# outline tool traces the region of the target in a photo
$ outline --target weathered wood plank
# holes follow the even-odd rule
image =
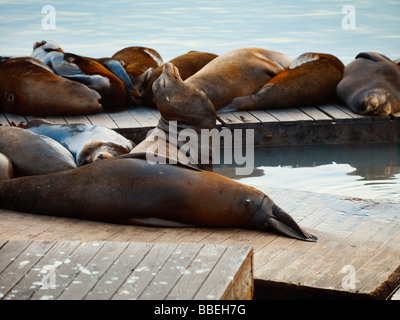
[[[181,243],[172,253],[167,261],[163,265],[162,267],[143,292],[140,297],[140,299],[151,299],[158,300],[165,299],[169,292],[174,288],[175,284],[181,277],[183,272],[185,272],[190,264],[199,252],[203,245],[199,244],[193,244]]]
[[[22,252],[29,246],[30,242],[29,240],[22,240],[18,242],[12,241],[8,241],[4,240],[3,242],[2,240],[2,245],[0,248],[0,275],[21,253]]]
[[[15,299],[19,293],[19,292],[12,291],[14,287],[24,276],[45,254],[54,244],[54,242],[32,242],[29,246],[25,248],[23,252],[18,255],[12,263],[7,266],[0,275],[0,298],[8,300],[9,299]]]
[[[107,300],[111,299],[121,285],[126,281],[132,281],[132,278],[128,279],[133,270],[148,253],[155,244],[143,243],[136,243],[130,243],[113,264],[90,291],[85,298],[87,300]]]
[[[263,123],[269,124],[270,123],[279,123],[279,120],[270,114],[263,110],[258,110],[254,111],[251,111],[249,112]]]
[[[260,120],[250,113],[245,111],[237,111],[231,113],[236,117],[244,124],[258,125],[262,125],[262,124]]]
[[[127,243],[111,242],[107,242],[96,254],[85,267],[81,269],[78,275],[67,288],[58,298],[60,300],[82,300],[90,291],[97,282],[99,274],[104,274],[118,257],[123,250],[127,247]]]
[[[235,126],[243,126],[244,124],[242,120],[238,118],[231,112],[220,112],[218,113],[217,114],[217,119],[224,125],[228,127]]]
[[[97,113],[99,114],[88,115],[87,117],[91,123],[92,124],[98,126],[103,126],[107,127],[111,129],[117,129],[118,127],[114,121],[112,119],[107,113]]]
[[[182,272],[182,276],[181,277],[166,297],[167,300],[173,300],[185,298],[188,299],[193,299],[199,288],[204,282],[211,272],[213,268],[226,250],[226,246],[216,245],[204,245],[201,249],[188,268]]]
[[[346,106],[335,103],[333,105],[339,109],[340,110],[346,113],[352,117],[356,122],[371,122],[373,117],[367,115],[363,115],[357,114],[353,112]],[[389,119],[389,117],[385,117],[387,118],[388,121]]]
[[[139,299],[148,286],[167,260],[172,253],[178,245],[176,244],[169,244],[163,243],[159,245],[154,247],[136,267],[131,274],[126,282],[121,286],[116,294],[111,299]],[[140,281],[136,280],[140,279]]]
[[[46,289],[43,286],[32,295],[30,299],[33,300],[54,300],[65,290],[66,290],[71,283],[79,273],[86,270],[85,268],[87,264],[98,252],[104,245],[104,242],[99,242],[83,242],[63,260],[61,265],[56,269],[55,280],[55,287],[53,287]]]
[[[300,107],[302,108],[298,108],[310,117],[317,123],[332,123],[333,121],[333,119],[323,112],[322,112],[318,109],[314,107]]]
[[[231,299],[234,291],[234,278],[230,278],[229,275],[233,273],[233,270],[238,268],[238,261],[244,261],[251,257],[253,251],[248,247],[231,246],[227,248],[223,255],[197,293],[194,298],[195,300],[200,299],[204,300],[215,299],[219,297],[223,299]]]
[[[334,121],[339,123],[342,122],[353,122],[354,118],[352,117],[347,113],[339,109],[335,106],[330,104],[324,104],[326,105],[318,106],[318,110],[319,109],[324,112],[329,116],[334,119]]]
[[[64,116],[65,121],[69,124],[86,124],[90,125],[91,123],[87,117],[88,116]]]
[[[120,129],[140,128],[141,126],[136,119],[134,119],[131,115],[128,110],[123,110],[125,111],[109,113],[110,118],[111,117],[118,127]]]
[[[141,107],[140,108],[128,109],[129,113],[134,117],[141,126],[142,127],[147,128],[156,127],[159,121],[159,117],[155,116],[153,112],[150,109]]]
[[[13,288],[11,292],[16,295],[19,300],[27,300],[37,291],[42,287],[49,289],[51,286],[56,285],[57,268],[64,263],[65,260],[72,251],[79,245],[78,241],[66,241],[62,242],[55,242],[51,248],[34,266]]]

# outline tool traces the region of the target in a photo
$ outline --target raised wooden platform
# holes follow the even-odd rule
[[[100,242],[59,241],[9,240],[11,241],[0,241],[0,299],[9,300],[141,300],[150,299],[154,300],[167,299],[204,300],[217,299],[251,299],[253,295],[252,249],[246,246],[175,243]]]
[[[0,240],[82,241],[170,243],[176,244],[187,243],[227,245],[243,245],[253,247],[254,253],[254,270],[255,298],[288,298],[293,296],[321,298],[386,299],[400,283],[400,222],[398,218],[400,203],[381,202],[284,189],[268,188],[266,192],[277,204],[288,211],[301,225],[320,238],[316,244],[295,240],[274,234],[256,231],[233,229],[179,228],[149,228],[25,214],[0,209]]]
[[[287,109],[279,109],[264,111],[218,113],[217,128],[226,127],[232,129],[254,129],[255,145],[264,146],[299,145],[328,144],[366,143],[375,142],[400,142],[400,114],[383,117],[374,117],[358,115],[341,105],[328,104],[322,106]],[[83,123],[106,126],[119,132],[136,143],[140,142],[145,138],[148,131],[156,126],[160,117],[160,111],[142,107],[140,108],[132,108],[116,113],[104,113],[84,116],[64,117],[48,117],[46,118],[57,123]],[[26,117],[5,113],[0,113],[0,125],[8,125],[12,122],[16,125],[23,124],[35,117]]]

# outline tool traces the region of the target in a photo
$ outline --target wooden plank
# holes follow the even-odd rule
[[[120,130],[121,129],[140,128],[141,126],[136,119],[133,118],[130,113],[126,110],[125,110],[121,112],[119,112],[109,113],[109,115],[116,124]]]
[[[107,300],[111,299],[121,285],[127,280],[131,273],[141,261],[148,253],[155,244],[143,243],[138,243],[130,243],[126,249],[121,254],[115,262],[99,280],[84,299],[95,300]]]
[[[30,297],[31,300],[52,300],[57,298],[64,290],[68,289],[68,287],[78,274],[83,271],[87,264],[98,252],[104,245],[104,242],[99,242],[86,242],[82,243],[63,260],[61,265],[56,270],[55,287],[45,289],[43,286]]]
[[[234,288],[234,278],[229,277],[233,272],[233,270],[238,268],[238,262],[247,260],[252,254],[252,250],[248,247],[231,246],[227,248],[223,255],[208,277],[194,297],[195,300],[202,299],[200,300],[227,299],[231,299]]]
[[[312,124],[314,121],[314,119],[306,114],[300,110],[296,108],[288,108],[290,109],[285,109],[285,112],[289,115],[296,120],[297,123],[307,123]]]
[[[297,121],[293,116],[288,113],[286,109],[271,109],[265,111],[274,117],[279,120],[280,124],[295,124]]]
[[[169,244],[163,243],[159,245],[154,247],[136,267],[131,274],[126,282],[119,288],[118,292],[114,295],[112,299],[130,299],[139,299],[148,286],[175,249],[177,248],[177,244]],[[136,280],[140,279],[140,281]]]
[[[182,272],[186,272],[189,265],[194,259],[202,247],[204,245],[198,244],[181,243],[174,251],[165,263],[140,296],[140,299],[147,299],[158,300],[165,299],[168,294],[174,287],[176,283],[182,276]]]
[[[65,121],[69,124],[88,124],[90,125],[91,123],[87,117],[85,116],[64,116]]]
[[[279,123],[279,120],[270,114],[263,110],[258,110],[254,111],[250,111],[251,114],[258,119],[263,123],[268,123],[266,124],[273,123]]]
[[[142,127],[149,128],[156,127],[158,124],[159,120],[150,109],[141,107],[140,108],[128,109],[129,113],[134,117],[141,126]]]
[[[29,245],[31,242],[28,240],[22,240],[17,242],[15,241],[3,241],[2,244],[0,251],[0,274],[22,253]]]
[[[221,258],[227,247],[220,245],[210,245],[210,244],[202,247],[200,251],[186,270],[183,270],[181,277],[166,297],[167,300],[171,300],[182,299],[182,297],[192,300],[200,287],[210,274],[216,264]]]
[[[107,127],[111,129],[115,129],[118,128],[118,127],[114,121],[112,119],[107,113],[100,113],[96,114],[88,115],[87,117],[91,123],[92,124],[98,126],[102,126]]]
[[[51,248],[24,276],[13,288],[11,292],[20,300],[27,300],[38,290],[43,287],[46,291],[50,291],[50,287],[56,286],[56,282],[57,268],[64,263],[65,260],[72,251],[79,245],[79,241],[64,241],[62,242],[55,242]]]
[[[322,112],[318,109],[314,107],[300,107],[302,108],[298,108],[310,117],[317,123],[332,123],[333,121],[333,119],[323,112]]]
[[[237,112],[232,112],[233,115],[239,119],[242,123],[247,124],[258,125],[262,125],[261,121],[253,115],[251,113],[244,111],[235,111]]]
[[[352,117],[356,122],[371,122],[373,117],[368,115],[363,115],[357,114],[353,112],[346,106],[335,103],[333,105],[339,109],[340,110],[346,113]],[[389,120],[391,119],[389,117],[385,117]]]
[[[326,105],[318,106],[318,108],[329,116],[335,120],[333,121],[340,123],[349,122],[353,122],[354,118],[352,117],[347,113],[339,109],[335,106],[330,104],[324,104]]]
[[[90,261],[81,271],[68,287],[58,298],[60,300],[82,300],[87,295],[97,282],[98,276],[106,272],[113,263],[127,246],[127,243],[121,242],[106,242],[104,245]]]
[[[54,244],[54,242],[31,242],[29,246],[24,249],[23,252],[18,255],[12,263],[7,266],[0,275],[0,298],[8,300],[9,299],[15,299],[18,293],[18,292],[13,291],[14,286],[21,280],[24,276],[45,254]]]
[[[243,126],[244,124],[242,120],[238,118],[231,112],[218,112],[217,115],[217,119],[224,125],[228,127],[235,126]]]

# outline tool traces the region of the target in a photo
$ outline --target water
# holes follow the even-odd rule
[[[229,177],[262,190],[269,187],[284,188],[339,195],[360,198],[386,200],[400,203],[400,143],[385,143],[383,144],[341,145],[255,148],[255,168],[252,174],[248,176],[237,176],[234,169],[237,165],[215,165],[215,171]]]
[[[371,1],[361,0],[344,1],[340,0],[279,1],[251,0],[243,1],[235,0],[217,1],[213,0],[147,1],[60,1],[0,0],[0,55],[31,55],[33,42],[43,40],[55,40],[66,51],[88,56],[97,57],[110,56],[117,51],[125,47],[135,45],[149,46],[157,50],[166,61],[190,50],[206,51],[220,54],[236,48],[253,46],[280,51],[294,57],[308,51],[333,53],[345,63],[349,63],[360,51],[378,51],[393,59],[400,58],[400,2],[396,0]],[[52,5],[55,10],[55,29],[46,29],[46,12],[41,12],[44,5]],[[347,13],[342,13],[342,7],[349,4],[355,8],[355,19],[346,20]],[[345,29],[348,21],[355,21],[354,29]],[[45,17],[45,21],[44,29],[41,22]]]
[[[151,1],[60,1],[0,0],[0,55],[30,55],[34,41],[55,40],[66,51],[93,57],[110,56],[124,47],[136,45],[146,46],[156,49],[166,61],[190,50],[199,50],[219,54],[241,47],[260,47],[286,53],[293,57],[308,51],[331,53],[339,57],[346,65],[361,51],[378,51],[393,59],[400,58],[400,0],[369,1],[365,0],[344,1],[340,0],[276,1],[249,0],[245,1],[234,0],[218,1],[213,0]],[[217,171],[256,187],[271,186],[332,193],[358,197],[399,199],[399,145],[369,145],[368,146],[336,147],[269,148],[256,150],[256,169],[251,176],[245,178],[232,176],[233,168],[228,166],[218,167]],[[355,10],[355,29],[348,29],[342,23],[348,13],[342,13],[342,7],[350,4]],[[55,10],[55,29],[47,29],[46,12],[42,13],[44,5],[52,5]]]

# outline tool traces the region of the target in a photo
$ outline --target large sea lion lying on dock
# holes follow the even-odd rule
[[[362,52],[356,56],[356,59],[347,65],[344,71],[343,78],[337,87],[336,93],[338,98],[350,108],[353,112],[361,114],[382,115],[388,115],[392,113],[400,112],[400,66],[385,56],[375,52]]]
[[[235,227],[269,231],[274,230],[293,238],[308,241],[316,241],[316,238],[300,228],[294,220],[267,196],[258,190],[212,172],[200,170],[194,166],[182,164],[173,165],[167,164],[148,164],[146,153],[142,150],[143,145],[138,145],[131,154],[111,159],[95,162],[79,168],[53,174],[13,179],[0,182],[0,199],[1,207],[18,211],[41,214],[99,220],[121,223],[127,223],[154,218],[191,225],[209,227]],[[177,69],[170,64],[166,64],[163,73],[154,84],[157,92],[155,98],[164,121],[178,121],[178,128],[196,128],[203,127],[202,116],[214,110],[212,103],[203,92],[185,84],[179,77]],[[188,113],[176,112],[175,99],[182,99],[182,95],[188,99]],[[204,124],[205,129],[213,125],[208,118]],[[163,126],[159,126],[158,130],[163,130]],[[160,226],[166,226],[161,221]]]
[[[332,101],[335,97],[336,86],[342,78],[344,66],[342,62],[334,56],[329,54],[315,53],[305,53],[296,58],[286,69],[275,76],[263,85],[258,91],[248,95],[238,97],[232,100],[222,111],[245,111],[262,109],[283,108],[291,108],[304,106],[317,105]]]
[[[30,57],[20,57],[16,58],[4,57],[0,57],[0,109],[7,112],[25,115],[44,116],[83,115],[97,113],[103,110],[100,102],[101,96],[95,91],[80,83],[63,78],[55,74],[48,67],[38,60]]]

